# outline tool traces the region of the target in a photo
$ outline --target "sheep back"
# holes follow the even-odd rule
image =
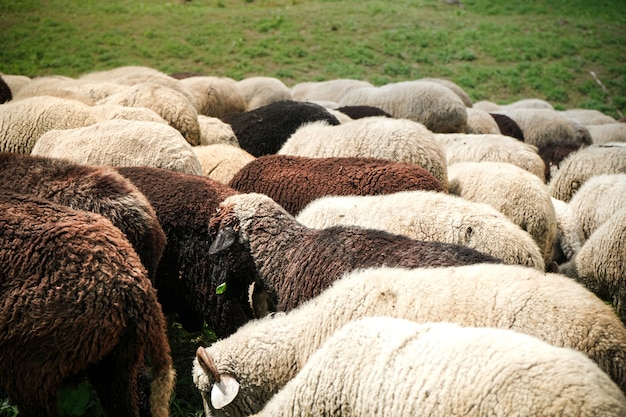
[[[256,158],[238,146],[225,143],[216,143],[216,144],[197,146],[193,147],[193,151],[198,158],[202,167],[202,174],[207,177],[225,184],[228,184],[239,171],[248,164],[254,161]]]

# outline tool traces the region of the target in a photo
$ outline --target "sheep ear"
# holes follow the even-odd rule
[[[237,237],[236,233],[232,227],[226,227],[219,230],[215,239],[211,245],[209,249],[209,255],[213,255],[224,250],[228,248],[236,241]]]
[[[220,409],[231,403],[237,395],[239,390],[239,384],[236,379],[228,375],[220,375],[220,382],[214,383],[211,393],[211,403],[214,409]]]

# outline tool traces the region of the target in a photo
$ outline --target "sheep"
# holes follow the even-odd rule
[[[373,84],[363,80],[347,79],[334,79],[330,80],[317,82],[304,82],[294,85],[291,89],[291,93],[294,100],[301,101],[330,101],[337,102],[349,91],[356,88],[373,87]]]
[[[601,225],[585,242],[581,248],[571,260],[560,268],[561,273],[573,278],[582,283],[599,297],[612,303],[622,320],[626,323],[626,284],[624,280],[624,265],[626,265],[626,208],[622,208]]]
[[[464,133],[467,129],[467,113],[465,104],[451,89],[438,83],[427,81],[405,81],[403,82],[392,83],[379,87],[373,87],[353,89],[346,93],[338,102],[340,106],[353,105],[366,105],[378,107],[386,111],[396,118],[403,119],[409,119],[421,123],[432,132],[439,133]]]
[[[98,101],[127,89],[128,86],[110,82],[101,82],[75,79],[61,76],[49,76],[45,77],[36,77],[21,89],[16,96],[17,100],[31,97],[44,95],[77,100],[81,101],[89,105],[93,105]]]
[[[473,106],[472,101],[467,92],[454,82],[447,79],[440,78],[434,77],[426,77],[416,80],[419,81],[433,82],[444,86],[452,90],[462,101],[467,108],[472,108]]]
[[[201,176],[179,173],[162,169],[146,167],[118,167],[117,171],[135,185],[149,200],[166,235],[167,241],[156,275],[155,284],[164,313],[170,318],[176,318],[183,328],[189,332],[200,331],[205,320],[218,337],[225,337],[254,316],[248,302],[247,286],[241,290],[245,295],[242,302],[233,298],[239,295],[236,282],[231,282],[226,292],[220,295],[216,294],[216,285],[213,281],[218,281],[223,267],[209,256],[209,249],[215,237],[209,233],[209,223],[219,204],[226,197],[237,193],[233,189],[216,181]]]
[[[220,182],[227,185],[238,173],[242,168],[256,159],[255,157],[239,147],[230,144],[222,143],[218,143],[210,145],[192,147],[193,151],[198,158],[202,167],[202,175]]]
[[[91,107],[79,101],[46,96],[39,96],[31,98],[9,102],[0,106],[0,151],[5,151],[29,154],[37,140],[46,132],[53,129],[69,129],[94,124],[98,121]]]
[[[444,149],[429,130],[422,124],[406,119],[398,119],[382,117],[368,117],[338,126],[330,126],[322,122],[311,123],[300,128],[292,134],[276,154],[312,157],[363,157],[393,160],[397,162],[412,163],[428,170],[447,188],[448,184],[447,173],[447,167]]]
[[[2,74],[0,74],[0,104],[2,104],[12,100],[13,98],[12,92],[10,87],[9,86],[3,78]]]
[[[12,153],[0,153],[0,189],[37,196],[44,199],[73,208],[97,213],[107,218],[124,233],[138,255],[147,271],[149,277],[153,279],[166,242],[165,235],[158,221],[154,210],[144,195],[129,181],[124,178],[112,168],[81,165],[72,163],[64,159],[48,158]]]
[[[192,76],[180,80],[181,84],[193,95],[196,101],[198,114],[213,117],[220,118],[225,114],[242,112],[246,111],[246,101],[235,80],[228,77],[198,76]]]
[[[23,416],[57,416],[57,391],[64,385],[86,374],[97,393],[103,408],[111,416],[139,416],[137,376],[146,356],[153,368],[154,378],[150,388],[150,410],[153,417],[169,416],[169,400],[174,386],[174,373],[163,315],[154,290],[137,255],[120,230],[101,215],[76,210],[38,198],[4,191],[0,191],[0,259],[2,288],[0,292],[0,389],[4,389]]]
[[[123,120],[109,120],[81,128],[58,130],[51,130],[42,135],[32,148],[31,154],[35,155],[69,159],[77,163],[97,165],[133,166],[133,165],[158,167],[192,174],[201,175],[202,168],[198,159],[189,144],[175,128],[163,123]]]
[[[278,79],[273,77],[265,77],[257,76],[245,78],[237,82],[237,86],[246,103],[246,110],[252,110],[272,103],[278,101],[293,100],[291,89]]]
[[[337,107],[335,110],[345,114],[352,119],[358,119],[366,117],[374,117],[381,116],[385,117],[392,118],[391,114],[379,108],[371,106],[360,106],[349,106]]]
[[[322,230],[311,229],[301,224],[282,207],[266,195],[254,193],[229,196],[220,204],[218,213],[211,219],[211,229],[215,237],[209,252],[219,262],[225,262],[228,271],[223,282],[229,288],[232,280],[241,288],[240,279],[252,270],[255,276],[247,285],[254,285],[252,301],[256,316],[261,316],[270,311],[289,311],[303,302],[317,295],[348,270],[363,267],[384,265],[396,265],[409,267],[455,265],[483,262],[501,262],[499,259],[463,246],[433,241],[429,242],[417,241],[410,238],[381,231],[352,227],[335,227]],[[257,300],[262,300],[268,307],[256,308]]]
[[[570,143],[562,143],[557,141],[546,144],[540,149],[538,149],[538,154],[544,162],[545,168],[544,172],[545,182],[549,183],[556,174],[560,167],[561,162],[569,155],[577,150],[581,149],[582,145]]]
[[[269,196],[291,214],[295,215],[314,199],[327,195],[369,195],[386,194],[406,190],[426,190],[446,192],[445,188],[429,171],[416,165],[374,158],[357,158],[347,157],[325,158],[312,158],[284,155],[267,155],[258,158],[239,170],[228,184],[233,188],[243,193],[261,193]]]
[[[231,126],[218,118],[202,115],[198,115],[198,120],[200,131],[200,145],[225,144],[234,145],[240,147],[236,136]]]
[[[621,173],[617,174],[603,174],[590,177],[578,190],[573,196],[569,204],[575,215],[586,239],[616,212],[621,209],[626,207],[626,173]]]
[[[587,109],[575,108],[561,111],[565,116],[571,118],[588,127],[591,125],[596,125],[616,123],[617,121],[616,119],[597,110],[591,109]]]
[[[472,108],[483,110],[491,113],[494,112],[501,110],[501,106],[498,104],[492,101],[488,100],[480,100],[475,102],[474,101]]]
[[[471,108],[466,109],[468,118],[467,119],[467,133],[472,134],[501,134],[499,126],[495,119],[487,112],[483,110]]]
[[[467,327],[488,327],[508,329],[535,337],[555,346],[575,349],[585,354],[599,366],[624,392],[626,388],[626,329],[610,307],[583,286],[560,274],[546,273],[522,266],[479,264],[455,267],[406,269],[384,267],[353,271],[346,275],[317,297],[287,313],[277,313],[249,323],[228,338],[219,340],[208,347],[200,347],[193,365],[193,381],[203,395],[206,416],[246,416],[259,411],[271,397],[296,376],[313,353],[337,330],[349,321],[370,316],[386,316],[407,319],[418,323],[435,322],[450,322]],[[228,375],[235,380],[240,389],[231,403],[216,410],[209,398],[212,383],[218,381],[223,385],[229,382]],[[214,372],[204,372],[199,362],[213,363]]]
[[[614,382],[592,361],[582,353],[568,348],[556,347],[533,337],[506,329],[460,327],[450,323],[432,323],[420,324],[404,319],[384,317],[369,317],[350,322],[335,332],[310,357],[300,372],[275,395],[255,417],[272,416],[320,416],[325,415],[398,417],[410,415],[444,416],[457,415],[481,417],[488,415],[546,416],[563,415],[620,417],[626,415],[626,398]]]
[[[613,123],[610,123],[598,125],[586,126],[590,133],[593,144],[603,144],[613,142],[626,142],[626,123],[622,122],[617,122]]]
[[[552,204],[554,208],[556,219],[557,231],[554,243],[552,261],[560,265],[565,263],[572,259],[582,246],[585,240],[585,238],[577,218],[569,204],[557,199],[551,197]]]
[[[436,241],[452,244],[462,245],[493,256],[509,264],[518,264],[544,270],[546,266],[542,251],[529,233],[523,230],[501,212],[487,204],[468,200],[454,195],[429,191],[404,191],[385,195],[367,196],[330,196],[322,197],[310,203],[296,216],[296,220],[307,227],[319,229],[342,225],[377,229],[423,241]]]
[[[0,75],[9,88],[13,96],[17,93],[20,89],[30,83],[32,80],[31,78],[24,75],[20,75],[8,74],[0,73]]]
[[[569,202],[578,189],[593,175],[616,173],[626,173],[626,144],[611,143],[607,144],[590,145],[570,154],[561,162],[558,170],[552,177],[548,184],[552,197],[567,202]]]
[[[290,101],[279,101],[250,111],[239,113],[233,113],[222,116],[220,119],[231,125],[239,143],[240,147],[256,157],[269,154],[275,154],[292,134],[302,125],[316,121],[324,121],[331,125],[340,125],[339,121],[323,107],[319,104]]]
[[[537,152],[537,147],[519,141],[511,137],[503,135],[444,134],[436,134],[435,138],[444,149],[448,166],[460,162],[480,162],[484,161],[503,162],[508,162],[520,167],[536,175],[541,179],[545,179],[545,164]]]
[[[173,89],[157,83],[146,82],[130,86],[118,93],[109,95],[109,96],[97,102],[97,104],[110,104],[121,105],[131,107],[145,107],[154,111],[167,121],[169,125],[178,130],[190,145],[200,145],[200,131],[198,121],[198,113],[193,104],[184,95]]]
[[[493,113],[489,113],[496,123],[500,131],[500,134],[518,139],[520,141],[524,142],[525,140],[524,134],[521,128],[517,122],[508,116],[504,114],[495,113],[491,112]]]
[[[452,165],[448,167],[449,185],[449,193],[471,201],[488,204],[502,213],[514,223],[532,236],[541,251],[546,265],[551,265],[553,254],[553,246],[556,235],[556,216],[549,191],[545,183],[534,175],[529,172],[510,163],[494,162],[466,162]]]

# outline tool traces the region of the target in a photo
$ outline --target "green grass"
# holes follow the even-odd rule
[[[426,77],[440,77],[452,80],[465,89],[475,101],[486,99],[502,103],[532,97],[547,99],[558,108],[595,108],[617,117],[626,111],[626,1],[543,0],[522,2],[464,0],[462,8],[437,0],[399,0],[392,2],[380,0],[227,0],[61,1],[0,1],[0,45],[0,72],[33,76],[55,74],[73,76],[124,65],[146,65],[168,73],[189,72],[231,77],[237,79],[257,75],[275,76],[289,85],[299,82],[343,78],[363,79],[378,85],[396,81]],[[602,87],[591,74],[593,70]]]
[[[125,65],[145,65],[167,73],[188,72],[230,77],[237,79],[257,75],[277,77],[290,86],[298,82],[346,78],[367,80],[377,85],[425,77],[441,77],[457,82],[475,101],[484,99],[502,103],[533,97],[546,99],[558,108],[594,108],[619,118],[626,110],[626,1],[596,0],[560,0],[512,1],[462,0],[463,8],[437,0],[193,0],[96,1],[92,0],[0,0],[0,73],[32,76],[57,75],[75,76]],[[209,330],[197,335],[190,335],[175,327],[170,335],[179,379],[172,407],[172,416],[202,416],[201,400],[190,379],[191,360],[198,345],[210,343]],[[78,394],[70,392],[87,409],[93,406],[93,397],[86,402],[85,387],[79,387]],[[0,416],[16,415],[16,410],[0,398]]]

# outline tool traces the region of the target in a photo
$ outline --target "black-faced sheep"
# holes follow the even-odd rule
[[[29,194],[76,209],[97,213],[107,218],[124,233],[139,256],[150,277],[153,279],[166,242],[165,235],[158,221],[154,210],[144,195],[130,182],[112,168],[81,165],[75,164],[67,160],[10,153],[0,153],[0,189],[23,194]]]
[[[226,197],[237,193],[232,188],[208,178],[149,167],[119,167],[117,171],[129,180],[148,198],[167,237],[167,243],[156,274],[155,285],[165,314],[169,316],[177,315],[178,320],[187,331],[200,331],[205,320],[219,338],[229,334],[252,317],[252,311],[249,306],[247,293],[249,282],[247,275],[240,278],[245,282],[245,288],[239,288],[236,281],[231,282],[231,287],[223,294],[216,294],[215,275],[219,276],[223,268],[209,256],[209,249],[214,239],[209,232],[209,223],[219,204]],[[234,299],[241,291],[245,292],[244,300]]]
[[[319,104],[290,101],[280,101],[246,112],[227,114],[219,118],[231,125],[241,147],[255,157],[270,154],[275,154],[293,133],[300,127],[305,124],[316,121],[324,121],[331,125],[339,125],[340,121]]]
[[[423,190],[445,192],[443,185],[427,170],[414,164],[397,162],[375,158],[342,157],[330,158],[313,158],[285,155],[268,155],[257,158],[238,171],[229,183],[231,187],[243,193],[257,193],[266,194],[288,211],[291,215],[295,215],[310,202],[317,198],[327,195],[375,195],[407,190]]]
[[[300,224],[287,211],[266,195],[252,193],[235,195],[225,199],[216,215],[210,222],[216,237],[210,253],[220,259],[226,256],[229,272],[227,287],[231,279],[239,279],[238,269],[257,271],[254,290],[269,295],[271,310],[287,311],[319,294],[344,273],[352,269],[383,265],[395,265],[409,267],[458,265],[483,262],[501,262],[495,258],[464,246],[434,242],[417,241],[410,238],[381,231],[352,227],[337,227],[320,230],[311,229]],[[231,259],[239,262],[234,264]]]
[[[555,346],[575,349],[584,353],[609,375],[622,391],[626,391],[626,329],[610,307],[583,286],[560,274],[548,274],[522,266],[478,264],[458,267],[405,269],[399,268],[377,268],[355,271],[346,275],[317,297],[287,313],[277,313],[247,324],[230,337],[198,350],[198,358],[207,364],[213,361],[216,372],[205,373],[196,360],[193,369],[194,381],[204,397],[206,416],[245,416],[259,411],[266,402],[300,371],[310,357],[331,334],[351,320],[372,316],[387,316],[408,319],[419,323],[436,322],[450,322],[467,327],[491,327],[511,330],[538,338]],[[232,402],[217,410],[212,404],[209,397],[211,386],[217,380],[230,378],[240,387]]]
[[[455,415],[474,417],[514,415],[551,417],[556,415],[621,417],[626,415],[626,398],[615,383],[589,358],[575,350],[554,346],[533,337],[506,329],[463,327],[449,323],[435,323],[419,324],[408,320],[385,317],[369,317],[350,322],[333,334],[308,360],[300,372],[253,417],[282,417],[340,415],[344,417],[391,417],[418,416],[444,417]]]
[[[174,374],[166,332],[166,323],[154,290],[137,255],[121,231],[101,215],[76,210],[37,198],[1,191],[0,196],[0,388],[8,392],[10,399],[24,416],[57,416],[57,393],[60,388],[78,377],[87,376],[109,416],[139,416],[137,375],[148,359],[154,371],[150,397],[150,409],[153,417],[169,416],[169,401],[174,382]]]

